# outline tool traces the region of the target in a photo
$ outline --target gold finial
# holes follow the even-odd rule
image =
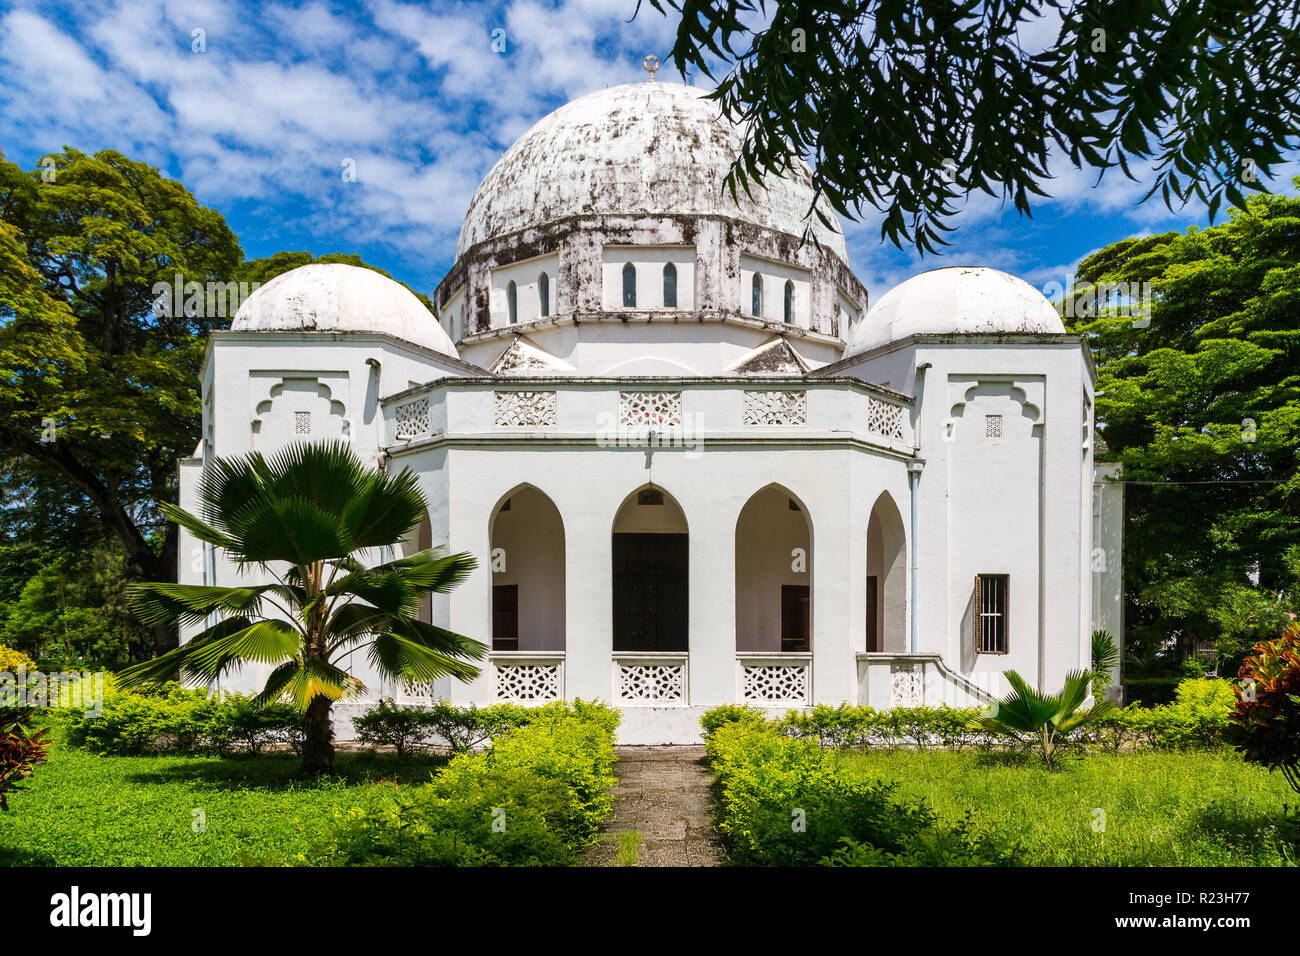
[[[644,58],[643,63],[643,67],[649,75],[649,82],[655,82],[655,72],[659,69],[659,59],[653,55],[649,55]]]

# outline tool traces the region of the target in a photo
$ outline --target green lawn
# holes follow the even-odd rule
[[[1247,764],[1232,751],[1091,754],[1053,773],[1031,763],[1018,765],[974,752],[884,752],[844,754],[843,761],[867,777],[896,781],[904,794],[922,797],[946,819],[959,819],[969,811],[976,831],[994,832],[1021,844],[1023,864],[1085,866],[1118,865],[1218,866],[1295,865],[1300,851],[1299,799],[1280,776]],[[1094,820],[1102,822],[1097,810],[1104,811],[1104,829],[1094,831]]]
[[[407,784],[427,782],[441,764],[442,759],[362,754],[338,756],[339,779],[316,785],[294,781],[298,761],[289,754],[224,760],[205,757],[96,757],[57,742],[46,765],[39,767],[26,792],[12,795],[9,813],[0,813],[0,866],[47,865],[86,866],[195,866],[269,863],[306,851],[331,829],[334,811],[362,804],[369,798]],[[205,832],[194,832],[195,810],[203,810]]]

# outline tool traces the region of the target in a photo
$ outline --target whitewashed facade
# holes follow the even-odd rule
[[[602,699],[622,707],[624,743],[693,742],[704,709],[738,701],[776,709],[849,701],[884,707],[920,703],[966,704],[1003,691],[1008,668],[1050,689],[1088,661],[1091,629],[1119,627],[1119,489],[1093,467],[1093,368],[1084,342],[1066,333],[1050,304],[1026,283],[990,269],[952,267],[920,275],[892,290],[870,309],[839,234],[806,217],[813,196],[804,170],[734,203],[720,187],[739,137],[690,87],[648,82],[595,92],[542,119],[490,171],[471,204],[452,269],[436,290],[437,321],[401,285],[345,265],[304,266],[269,283],[247,300],[229,331],[213,334],[204,375],[204,441],[181,467],[181,504],[190,506],[203,460],[342,435],[377,466],[416,472],[431,508],[409,548],[439,544],[475,555],[480,566],[454,594],[435,596],[422,615],[494,647],[478,680],[423,688],[389,686],[357,665],[373,696],[470,702]],[[234,568],[183,536],[181,580],[232,583]],[[229,686],[258,688],[266,674],[248,667]],[[338,733],[347,738],[358,701],[339,707]]]

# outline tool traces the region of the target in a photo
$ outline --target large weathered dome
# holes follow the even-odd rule
[[[722,215],[800,237],[810,224],[820,243],[848,263],[843,234],[824,226],[816,215],[807,218],[813,199],[810,172],[803,166],[781,178],[769,177],[765,189],[752,185],[752,199],[739,190],[737,205],[722,183],[743,142],[742,131],[720,115],[719,107],[693,87],[667,82],[644,82],[605,89],[574,100],[539,121],[506,152],[483,180],[470,204],[457,245],[458,258],[479,242],[544,223],[578,215],[673,214]],[[822,207],[829,220],[839,226],[833,212]]]
[[[381,332],[453,357],[457,356],[455,346],[435,318],[416,296],[399,283],[372,270],[339,263],[304,265],[282,274],[258,289],[243,302],[232,322],[233,331]]]
[[[1065,329],[1059,314],[1045,296],[1028,283],[1007,273],[987,267],[948,267],[925,272],[910,278],[891,289],[871,308],[854,333],[844,353],[848,357],[917,334],[1064,333]]]

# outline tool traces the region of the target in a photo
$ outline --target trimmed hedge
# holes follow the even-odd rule
[[[475,705],[457,706],[442,700],[431,706],[399,706],[389,699],[383,700],[352,721],[359,740],[368,743],[394,746],[400,754],[434,745],[446,744],[456,753],[466,752],[529,724],[542,715],[573,714],[603,726],[613,717],[611,731],[617,727],[617,713],[601,705],[577,700],[570,705],[559,701],[536,707],[513,704],[498,704],[479,708]]]
[[[376,800],[369,806],[339,814],[335,836],[303,862],[321,865],[464,866],[570,866],[594,840],[611,807],[610,789],[614,786],[614,734],[619,713],[600,705],[575,702],[572,708],[559,704],[534,709],[529,723],[498,738],[490,751],[457,754],[430,784]]]
[[[95,717],[73,710],[68,725],[68,741],[100,756],[123,756],[174,753],[187,754],[208,753],[224,756],[237,752],[256,753],[269,744],[287,744],[297,749],[301,741],[301,716],[288,704],[274,704],[264,708],[254,706],[252,696],[233,694],[209,694],[206,690],[185,688],[174,682],[143,692],[123,692],[109,683],[105,690],[102,715]]]
[[[770,720],[760,711],[749,706],[723,705],[704,713],[701,722],[706,740],[721,728],[737,723],[769,727],[787,738],[812,743],[826,750],[865,750],[902,747],[921,749],[936,747],[958,750],[968,746],[1003,747],[1014,743],[1013,739],[974,727],[971,721],[982,712],[979,708],[917,707],[880,711],[864,706],[821,704],[806,710],[789,712],[777,720]],[[1172,704],[1153,707],[1132,706],[1114,710],[1095,725],[1072,736],[1070,743],[1079,746],[1097,746],[1112,750],[1140,746],[1168,749],[1208,748],[1223,745],[1235,703],[1232,681],[1212,678],[1184,678],[1177,686]]]
[[[901,799],[894,784],[866,782],[841,768],[835,754],[812,742],[785,737],[774,724],[741,717],[716,725],[708,735],[707,748],[718,785],[717,822],[733,864],[758,866],[1013,865],[1014,853],[989,838],[973,838],[964,825],[946,826],[923,801]]]

